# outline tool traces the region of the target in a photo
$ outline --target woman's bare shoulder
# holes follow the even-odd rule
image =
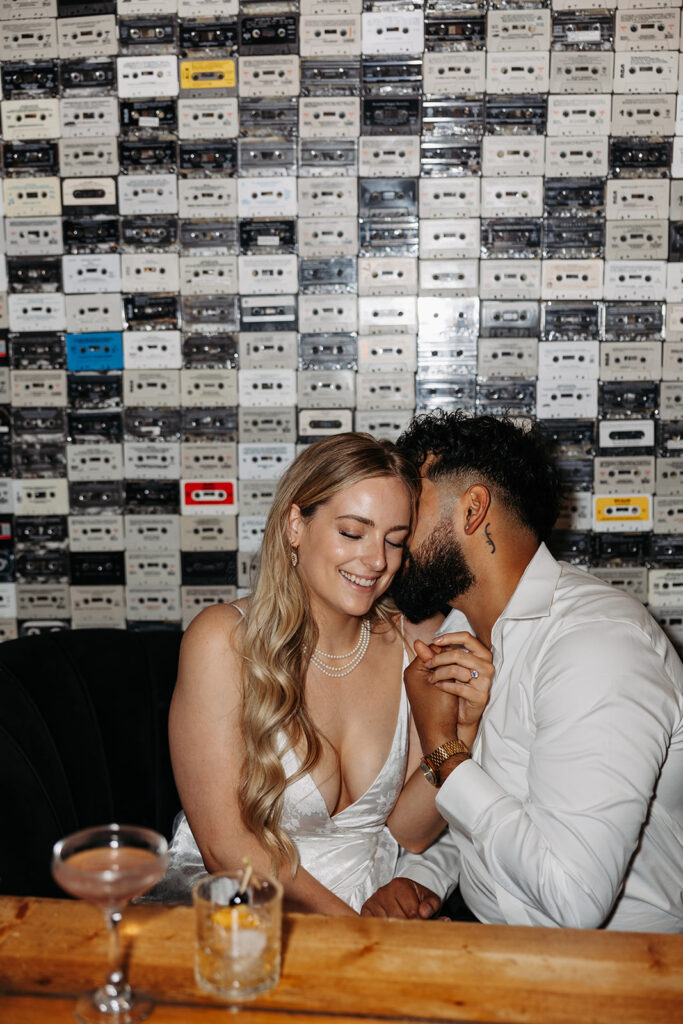
[[[202,610],[192,621],[184,633],[182,644],[182,654],[200,649],[207,653],[215,651],[234,651],[237,646],[239,634],[243,626],[245,609],[243,599],[232,604],[214,604]],[[242,608],[242,612],[238,611],[238,606]]]

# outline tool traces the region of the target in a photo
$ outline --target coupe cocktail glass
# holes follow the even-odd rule
[[[150,829],[134,826],[111,824],[88,828],[61,839],[53,849],[52,872],[58,884],[68,893],[101,907],[109,933],[109,974],[103,985],[81,997],[75,1007],[75,1017],[86,1024],[133,1024],[146,1018],[152,1010],[152,1000],[134,993],[127,981],[119,941],[118,927],[125,904],[153,887],[164,876],[168,863],[168,847],[164,837]]]

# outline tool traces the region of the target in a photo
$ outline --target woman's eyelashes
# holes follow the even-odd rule
[[[343,530],[339,530],[340,534],[341,535],[348,539],[355,540],[359,540],[363,539],[363,535],[356,534],[352,534]],[[397,543],[390,541],[387,537],[386,542],[389,546],[398,549],[403,549],[405,546],[405,540]]]

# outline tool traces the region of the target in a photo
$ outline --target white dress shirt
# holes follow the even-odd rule
[[[556,561],[542,543],[491,633],[495,673],[490,697],[471,756],[450,774],[436,796],[436,804],[450,829],[422,855],[404,855],[397,874],[413,878],[444,897],[457,880],[468,907],[482,922],[661,932],[683,932],[683,665],[663,632],[640,603],[576,567]],[[462,628],[462,613],[449,615],[440,632]]]

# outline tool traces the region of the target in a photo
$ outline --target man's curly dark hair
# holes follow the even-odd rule
[[[491,488],[494,497],[542,542],[547,540],[559,513],[560,483],[545,436],[537,425],[525,430],[507,419],[490,416],[469,416],[461,411],[438,412],[417,416],[397,440],[398,447],[420,467],[433,455],[424,476],[434,481],[447,476],[478,476]]]

